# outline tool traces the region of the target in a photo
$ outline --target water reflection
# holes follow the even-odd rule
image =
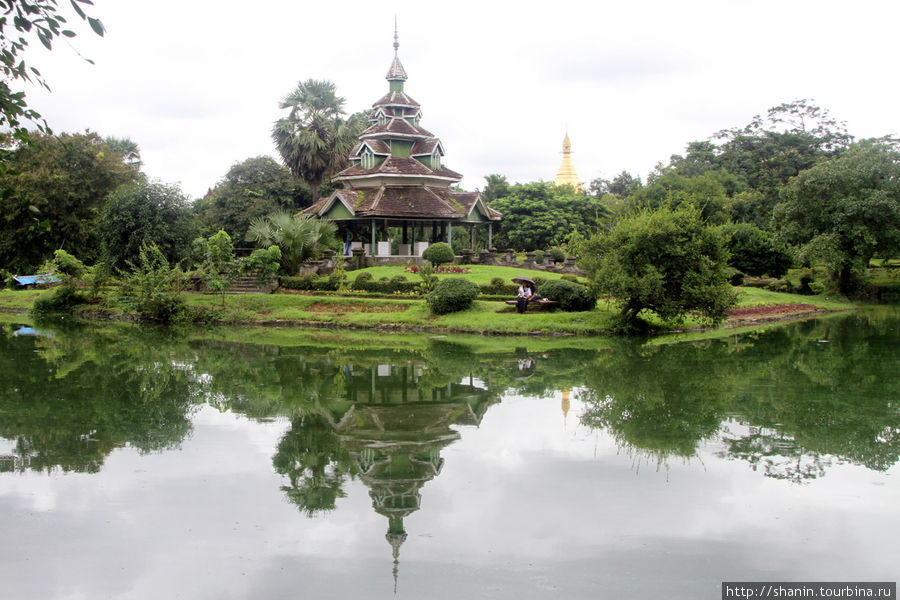
[[[368,487],[374,510],[387,519],[387,536],[395,554],[407,535],[402,521],[421,506],[421,489],[442,471],[442,450],[460,437],[460,428],[478,425],[492,405],[511,393],[540,397],[562,393],[562,412],[569,412],[570,394],[577,394],[584,408],[577,416],[583,425],[609,433],[622,448],[657,464],[696,457],[707,444],[720,459],[742,462],[767,477],[801,483],[825,476],[836,464],[848,463],[883,472],[900,460],[900,371],[897,359],[898,317],[889,311],[813,321],[720,339],[667,345],[657,342],[554,340],[501,341],[406,338],[372,349],[361,343],[330,342],[314,335],[301,344],[234,343],[215,333],[190,333],[120,327],[0,326],[0,437],[10,441],[0,460],[0,471],[99,471],[112,450],[128,446],[146,453],[176,448],[191,432],[191,414],[201,403],[261,421],[284,417],[291,423],[272,460],[287,498],[308,516],[334,509],[349,480],[358,479]]]

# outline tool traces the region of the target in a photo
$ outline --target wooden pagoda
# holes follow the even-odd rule
[[[303,214],[331,219],[337,224],[342,238],[352,240],[344,251],[358,247],[379,262],[419,257],[429,244],[440,241],[452,243],[454,234],[460,228],[474,240],[474,226],[488,226],[489,246],[493,223],[500,220],[502,215],[485,204],[479,192],[462,192],[450,187],[462,180],[462,175],[443,166],[444,149],[439,139],[420,125],[422,114],[419,104],[403,91],[407,75],[399,59],[396,28],[394,38],[394,57],[386,78],[389,83],[389,92],[375,103],[368,116],[370,126],[360,134],[358,142],[349,155],[350,166],[337,174],[332,181],[342,187],[305,210]]]

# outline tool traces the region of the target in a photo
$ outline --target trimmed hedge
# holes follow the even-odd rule
[[[479,287],[472,282],[463,278],[449,278],[441,280],[436,286],[434,290],[425,297],[433,314],[441,315],[468,309],[478,295]]]
[[[443,242],[438,242],[427,247],[423,253],[422,258],[429,261],[435,266],[447,263],[452,263],[455,259],[455,255],[451,246]]]
[[[585,286],[561,279],[560,280],[550,281],[546,283],[539,289],[539,293],[545,298],[560,302],[559,306],[562,310],[571,312],[592,310],[596,304],[596,299]]]
[[[353,290],[384,294],[405,293],[409,294],[419,291],[420,283],[409,281],[402,274],[389,279],[385,277],[375,281],[369,272],[363,272],[358,274],[349,287]],[[309,291],[335,291],[338,283],[329,277],[320,277],[314,274],[310,274],[300,277],[280,277],[280,286],[285,289]]]

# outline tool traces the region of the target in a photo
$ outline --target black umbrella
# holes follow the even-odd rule
[[[525,282],[529,283],[534,284],[534,281],[530,278],[526,276],[516,276],[512,278],[512,281],[519,283],[525,283]]]

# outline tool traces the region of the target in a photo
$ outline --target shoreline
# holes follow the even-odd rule
[[[251,319],[229,319],[225,318],[184,324],[189,326],[240,327],[264,327],[269,328],[368,331],[396,334],[412,333],[433,334],[463,334],[467,335],[533,337],[541,336],[554,337],[618,337],[609,331],[582,333],[570,331],[549,331],[545,329],[507,331],[463,327],[394,322],[361,323],[295,318]],[[751,328],[811,319],[833,314],[857,310],[857,306],[830,308],[805,306],[797,309],[774,307],[772,312],[748,315],[736,315],[715,326],[703,326],[656,330],[648,334],[654,337],[674,334],[699,333]],[[115,322],[137,324],[142,324],[131,315],[106,312],[88,309],[74,313],[71,317],[89,322]],[[0,313],[15,315],[28,315],[30,309],[19,306],[0,306]]]

